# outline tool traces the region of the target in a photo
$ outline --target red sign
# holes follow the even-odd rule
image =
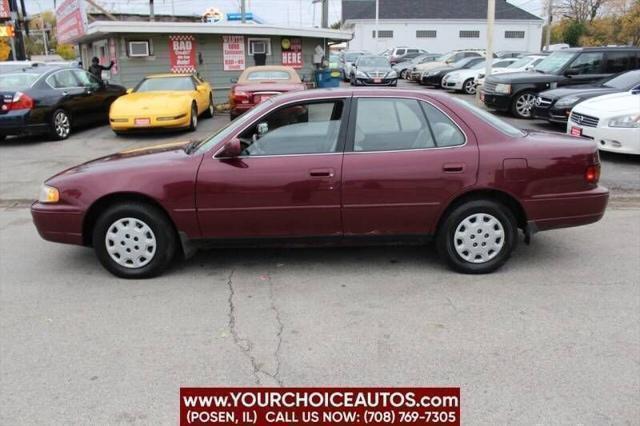
[[[245,69],[245,57],[244,36],[223,36],[223,67],[224,71],[240,71]]]
[[[246,424],[261,425],[275,425],[316,424],[327,425],[338,424],[363,425],[367,424],[388,425],[409,424],[413,425],[426,424],[443,426],[460,424],[460,388],[180,388],[180,425],[202,425],[214,423],[228,425]]]
[[[282,65],[289,66],[295,69],[299,69],[303,68],[303,63],[302,42],[300,38],[289,38],[291,39],[284,38],[282,41]]]
[[[171,73],[191,73],[196,71],[196,41],[194,36],[190,35],[177,35],[169,37],[170,69]]]
[[[56,10],[56,32],[58,42],[65,43],[69,43],[73,42],[86,33],[86,15],[84,9],[82,0],[64,0],[58,7]]]
[[[0,19],[9,19],[11,15],[10,14],[10,9],[8,0],[0,0]]]

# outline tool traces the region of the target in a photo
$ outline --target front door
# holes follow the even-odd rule
[[[472,132],[467,129],[463,132],[460,127],[439,108],[432,104],[414,99],[362,97],[352,101],[351,125],[343,165],[343,223],[345,236],[416,235],[430,234],[434,232],[436,219],[443,206],[456,194],[476,182],[478,155],[477,145]]]
[[[340,206],[344,129],[344,112],[348,111],[348,98],[291,104],[284,106],[257,119],[238,135],[243,145],[242,155],[234,158],[215,158],[212,153],[206,155],[198,173],[196,192],[198,217],[203,238],[245,238],[342,236]]]

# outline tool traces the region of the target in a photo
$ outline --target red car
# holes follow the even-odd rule
[[[46,181],[39,200],[32,205],[33,220],[42,238],[52,241],[92,246],[102,264],[115,275],[128,278],[157,276],[177,255],[188,256],[201,245],[311,244],[316,243],[356,244],[396,241],[423,242],[434,236],[441,254],[455,270],[467,273],[486,273],[494,270],[506,262],[518,241],[518,228],[524,232],[526,241],[535,231],[589,224],[602,218],[608,201],[608,190],[598,185],[600,166],[595,142],[556,134],[522,131],[465,102],[446,95],[395,89],[330,89],[291,93],[269,99],[203,141],[164,145],[121,152],[71,168]]]
[[[296,71],[290,67],[274,65],[260,66],[250,67],[243,71],[236,83],[232,86],[229,94],[230,114],[230,119],[232,120],[254,107],[265,100],[273,96],[288,92],[305,90],[306,86],[301,80]]]

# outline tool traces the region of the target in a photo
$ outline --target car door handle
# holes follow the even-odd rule
[[[335,173],[334,174],[334,169],[329,168],[327,169],[313,169],[309,170],[309,175],[312,177],[333,177]]]
[[[445,173],[461,173],[463,172],[465,168],[465,164],[463,163],[445,163],[442,168]]]

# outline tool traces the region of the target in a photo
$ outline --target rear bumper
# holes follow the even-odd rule
[[[31,207],[31,212],[34,224],[38,232],[43,239],[54,242],[79,245],[83,245],[82,228],[84,212],[68,206],[60,205],[46,205],[38,202],[34,202]]]
[[[356,85],[371,86],[393,86],[397,84],[397,78],[393,79],[380,79],[380,82],[376,82],[372,79],[362,78],[356,78]]]
[[[481,97],[482,102],[489,108],[500,111],[508,111],[511,106],[511,97],[508,95],[504,95],[491,93],[487,93],[482,90]]]
[[[10,111],[4,114],[0,115],[0,135],[32,135],[45,133],[50,130],[48,123],[32,123],[30,117],[30,111],[24,110],[19,110],[17,111]]]
[[[523,201],[523,206],[529,219],[529,225],[540,231],[561,228],[579,226],[596,222],[602,218],[605,212],[609,196],[609,192],[607,188],[599,186],[591,190],[577,193],[545,195]]]

